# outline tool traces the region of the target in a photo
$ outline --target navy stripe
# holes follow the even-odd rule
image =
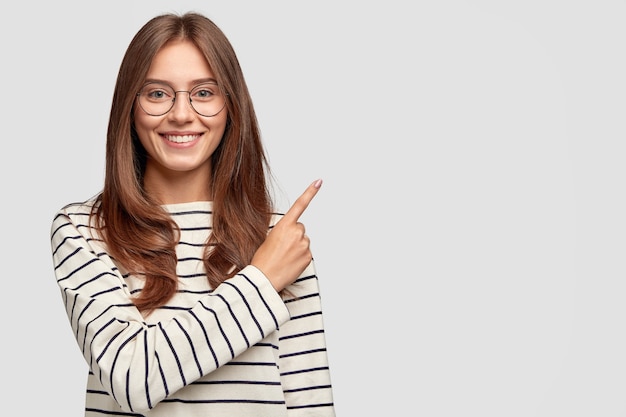
[[[167,343],[168,344],[177,364],[179,372],[182,382],[183,386],[187,386],[187,383],[182,367],[180,360],[172,343],[171,340],[163,327],[161,323],[159,323],[158,326],[164,336]]]
[[[181,324],[179,320],[175,318],[173,320],[179,327],[181,331],[185,336],[186,340],[187,340],[193,355],[194,359],[195,362],[198,369],[198,376],[201,377],[204,373],[203,371],[194,347],[193,342],[189,334]]]
[[[144,373],[145,380],[145,390],[146,400],[150,409],[153,407],[150,395],[149,384],[148,385],[149,378],[148,367],[149,369],[148,358],[148,343],[146,335],[144,333],[143,337],[144,347],[144,362],[145,374]],[[130,399],[129,402],[130,404]]]
[[[190,311],[192,317],[194,318],[201,328],[203,332],[205,340],[207,346],[211,352],[214,362],[215,368],[219,368],[219,361],[217,356],[209,339],[208,334],[205,327],[203,322],[202,321],[197,315]],[[235,355],[234,354],[231,348],[231,355]]]

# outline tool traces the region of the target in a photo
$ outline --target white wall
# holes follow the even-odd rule
[[[4,9],[0,31],[2,90],[2,152],[4,300],[0,306],[4,320],[0,366],[6,385],[0,396],[20,410],[16,415],[82,415],[85,366],[71,334],[53,275],[48,235],[53,214],[65,203],[84,199],[99,191],[103,177],[106,122],[117,69],[130,38],[147,19],[161,12],[197,10],[211,17],[229,36],[238,54],[254,98],[272,166],[288,201],[293,201],[309,183],[320,176],[326,182],[305,216],[321,281],[337,413],[341,416],[603,416],[626,416],[626,301],[625,133],[626,93],[626,2],[602,0],[361,2],[357,1],[178,1],[86,2],[59,0],[51,2],[15,2]]]

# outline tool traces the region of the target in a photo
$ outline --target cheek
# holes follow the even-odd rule
[[[217,116],[215,116],[208,127],[214,131],[219,132],[220,136],[221,137],[222,137],[226,129],[227,124],[228,120],[228,115],[226,111],[226,109],[224,109],[224,111]]]
[[[134,111],[134,126],[138,136],[145,148],[149,139],[149,132],[155,128],[156,124],[154,118],[147,116],[144,112],[140,111]]]

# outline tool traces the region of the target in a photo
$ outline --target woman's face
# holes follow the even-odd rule
[[[139,138],[148,155],[145,176],[146,182],[150,178],[167,182],[169,178],[190,177],[185,174],[194,174],[196,178],[201,177],[205,182],[209,179],[211,168],[210,158],[222,139],[227,120],[227,109],[215,104],[224,104],[224,99],[215,86],[215,77],[200,50],[188,40],[177,40],[166,44],[155,56],[147,74],[145,84],[135,106],[134,114],[135,128]],[[205,110],[215,107],[222,110],[211,118],[198,114],[190,104],[190,97],[196,109],[204,114],[213,113]],[[167,111],[174,96],[174,105]]]

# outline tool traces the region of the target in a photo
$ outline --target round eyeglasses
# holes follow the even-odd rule
[[[205,117],[213,117],[222,111],[226,102],[224,96],[219,89],[217,84],[212,82],[203,83],[195,86],[190,90],[175,90],[167,84],[160,82],[149,82],[143,86],[137,95],[139,105],[146,114],[153,116],[161,116],[166,114],[173,108],[176,98],[176,93],[188,93],[189,103],[193,110],[198,114]]]

